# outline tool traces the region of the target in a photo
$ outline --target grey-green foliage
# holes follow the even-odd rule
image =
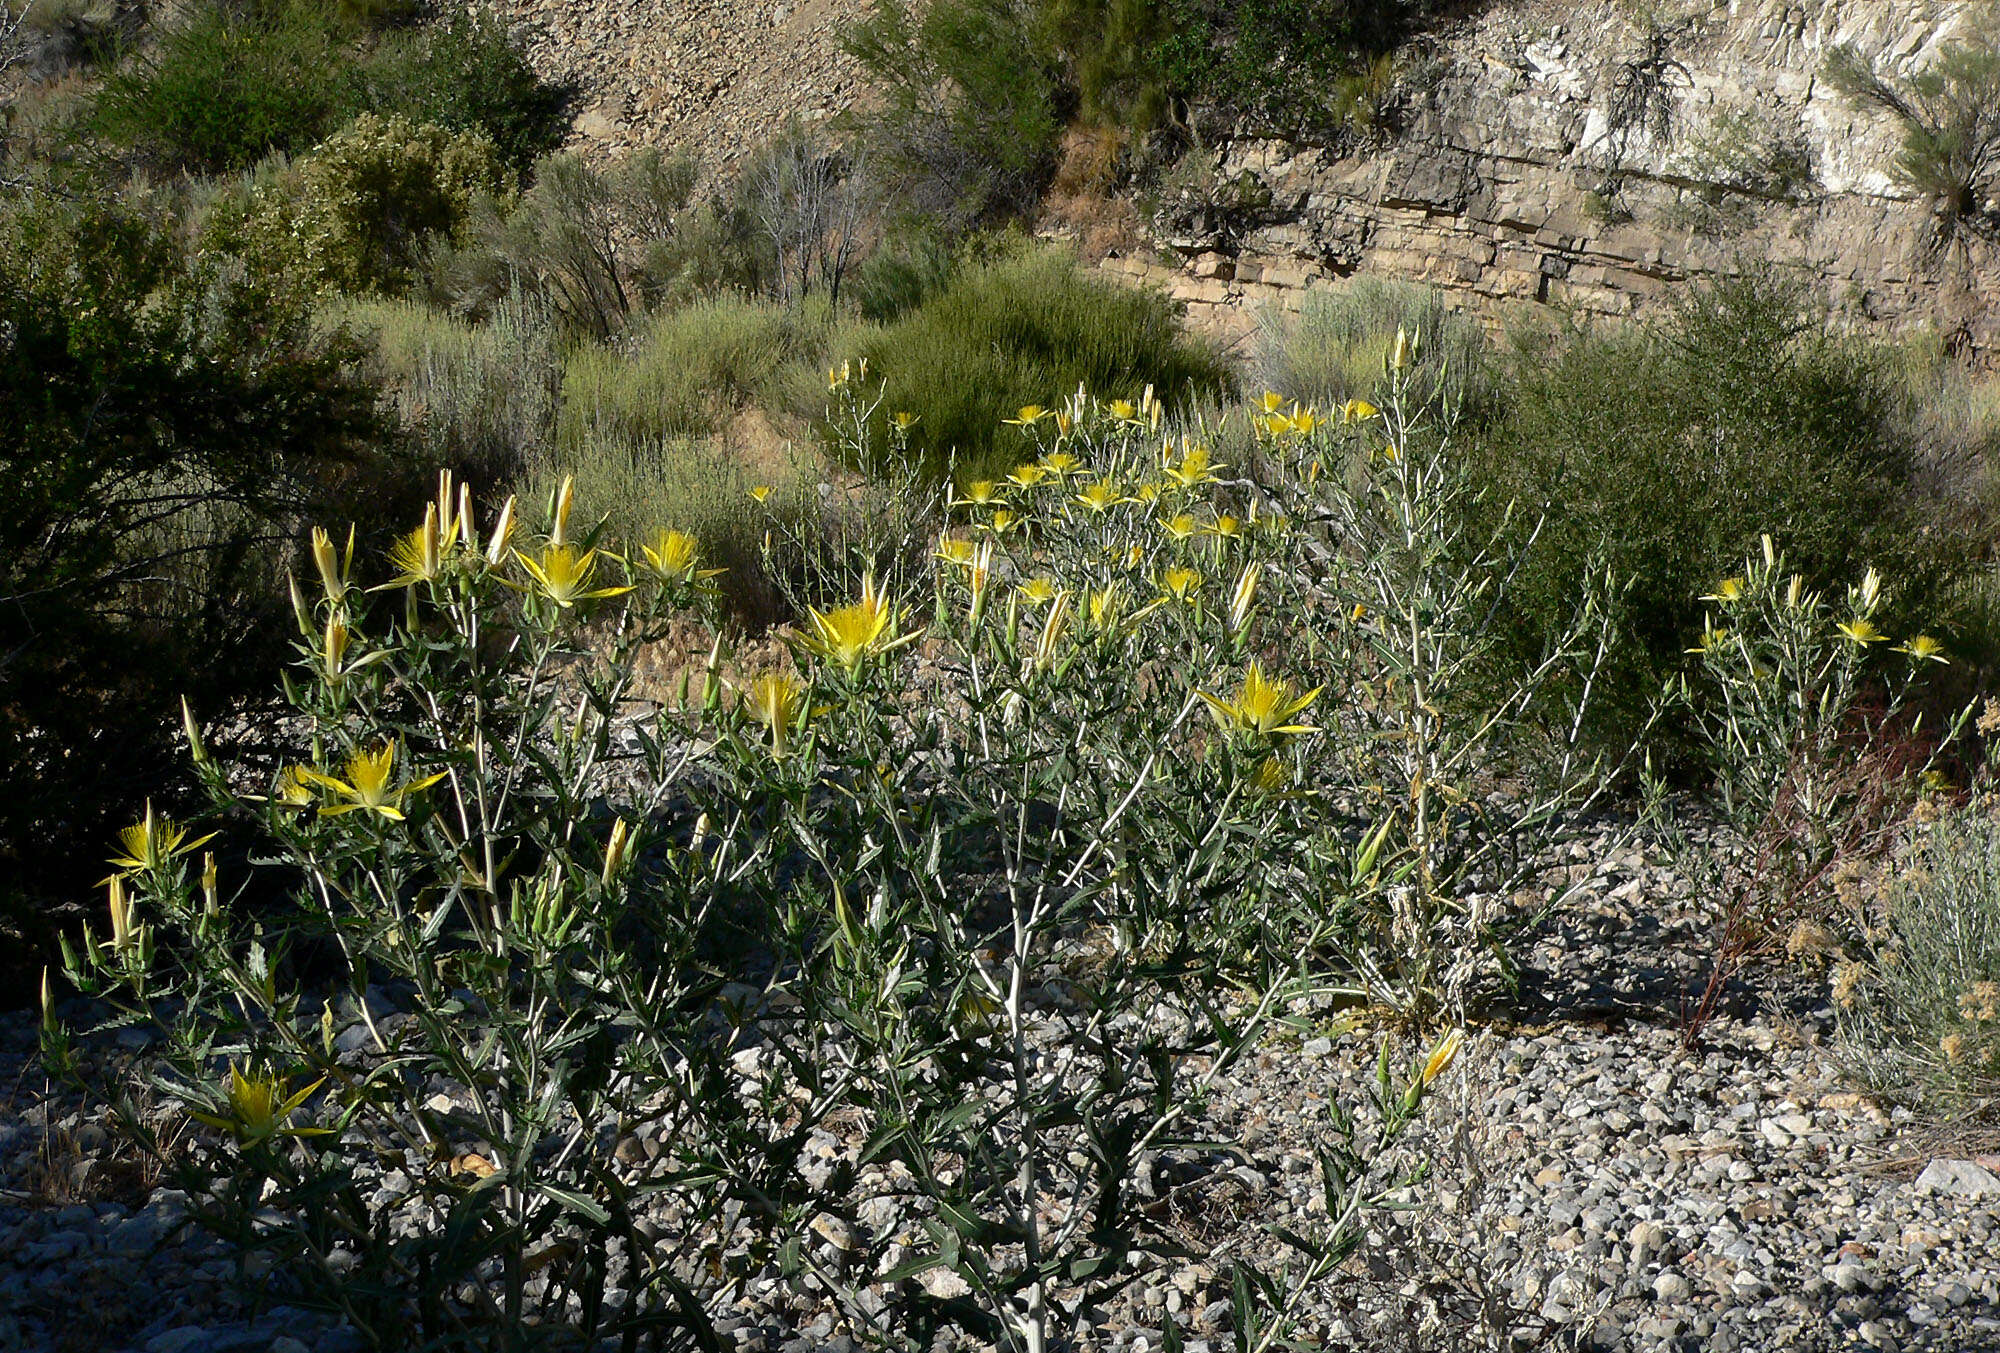
[[[1379,397],[1386,380],[1383,359],[1391,353],[1398,330],[1424,335],[1411,378],[1416,397],[1423,402],[1438,396],[1458,414],[1476,416],[1488,408],[1494,394],[1488,341],[1478,322],[1452,306],[1436,288],[1363,277],[1346,284],[1307,291],[1296,313],[1270,308],[1261,313],[1255,372],[1257,381],[1289,398],[1330,410],[1350,399]]]
[[[473,212],[467,243],[440,253],[432,260],[433,288],[438,297],[470,313],[479,313],[516,290],[542,298],[562,328],[600,337],[621,329],[649,298],[670,284],[679,259],[675,247],[699,171],[692,158],[647,149],[606,171],[569,152],[540,161],[533,185],[516,200],[488,198]]]
[[[1858,106],[1875,106],[1888,112],[1898,125],[1902,145],[1890,169],[1900,182],[1932,200],[1946,235],[1962,227],[1989,233],[2000,223],[2000,208],[1994,207],[1995,176],[2000,170],[2000,48],[1994,47],[1990,25],[1974,40],[1946,45],[1934,64],[1906,78],[1886,78],[1852,46],[1838,47],[1827,60],[1826,79]]]
[[[1858,1077],[1883,1095],[1957,1113],[2000,1096],[2000,818],[1989,795],[1943,815],[1902,861],[1881,880],[1880,894],[1862,904],[1869,951],[1864,962],[1846,962],[1834,969],[1834,994],[1848,1057]]]

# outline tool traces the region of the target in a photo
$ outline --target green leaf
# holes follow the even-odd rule
[[[549,1198],[561,1205],[564,1209],[573,1212],[599,1226],[608,1225],[611,1219],[610,1214],[604,1207],[586,1194],[542,1181],[531,1184],[531,1190]]]

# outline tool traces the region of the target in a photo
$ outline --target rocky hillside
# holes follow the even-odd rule
[[[839,49],[838,29],[868,9],[868,0],[496,0],[496,7],[525,33],[537,68],[579,83],[583,111],[576,128],[583,145],[613,153],[646,144],[693,148],[712,169],[721,170],[784,128],[789,120],[817,121],[849,106],[860,93],[857,69]]]
[[[1675,282],[1759,259],[1800,266],[1853,322],[1936,327],[1958,345],[1991,353],[2000,337],[1991,297],[2000,286],[2000,255],[1989,242],[1939,249],[1929,207],[1888,175],[1897,133],[1886,113],[1855,109],[1822,75],[1829,52],[1851,43],[1889,76],[1924,68],[1988,0],[1590,0],[1493,0],[1415,49],[1405,67],[1398,131],[1363,147],[1323,147],[1226,136],[1198,152],[1145,241],[1116,251],[1107,266],[1181,294],[1198,320],[1240,335],[1265,303],[1293,304],[1304,287],[1358,273],[1433,282],[1491,315],[1520,300],[1615,316],[1640,311]],[[864,91],[835,34],[868,0],[500,0],[530,30],[537,63],[580,81],[585,91],[579,138],[610,151],[644,142],[692,146],[721,168],[794,117],[815,121],[847,106]]]

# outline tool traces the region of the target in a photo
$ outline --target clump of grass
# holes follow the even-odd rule
[[[557,441],[567,449],[601,439],[641,446],[672,438],[715,432],[738,402],[758,396],[787,362],[812,348],[815,324],[803,314],[766,303],[725,297],[698,302],[652,317],[627,344],[582,347],[573,352],[565,366]]]
[[[1266,388],[1324,408],[1338,407],[1350,399],[1377,397],[1385,379],[1384,359],[1390,355],[1398,331],[1424,334],[1414,377],[1424,397],[1441,396],[1445,405],[1467,415],[1486,412],[1496,395],[1487,338],[1476,321],[1452,308],[1436,288],[1374,279],[1358,279],[1345,285],[1308,291],[1296,315],[1269,308],[1261,314],[1255,373]]]

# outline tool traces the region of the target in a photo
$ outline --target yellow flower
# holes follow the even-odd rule
[[[1735,636],[1728,630],[1718,630],[1713,616],[1702,616],[1702,641],[1689,648],[1685,652],[1714,652],[1729,642]]]
[[[143,948],[146,928],[143,923],[135,924],[131,903],[122,876],[114,876],[107,881],[109,919],[111,930],[111,946],[116,953],[123,954],[137,943]]]
[[[1239,633],[1248,622],[1260,579],[1261,568],[1254,560],[1243,567],[1233,591],[1228,617],[1230,632]]]
[[[1138,487],[1135,492],[1134,501],[1141,504],[1149,504],[1158,500],[1162,488],[1161,484],[1155,481],[1148,481]]]
[[[1744,594],[1745,580],[1741,577],[1728,577],[1717,584],[1714,592],[1702,596],[1702,600],[1727,604],[1740,600]]]
[[[275,1136],[321,1135],[333,1131],[328,1128],[290,1126],[290,1120],[304,1103],[324,1082],[324,1077],[295,1093],[288,1094],[287,1081],[274,1075],[260,1075],[254,1079],[244,1076],[232,1060],[223,1115],[190,1110],[190,1116],[201,1122],[232,1133],[240,1146],[250,1146]]]
[[[953,503],[953,507],[979,507],[1005,504],[1006,500],[995,481],[987,480],[976,480],[966,485],[966,497]]]
[[[355,540],[354,527],[350,527],[344,558],[337,553],[330,535],[323,528],[316,526],[311,531],[311,547],[316,567],[321,577],[327,601],[337,607],[343,602],[349,589],[348,578],[351,569]]]
[[[1131,422],[1136,421],[1136,408],[1132,402],[1125,400],[1112,400],[1107,407],[1109,412],[1113,418],[1121,422]]]
[[[144,818],[140,823],[121,829],[117,837],[125,854],[112,857],[109,862],[123,871],[151,872],[166,867],[177,857],[188,853],[215,837],[214,832],[189,841],[187,829],[165,816],[157,814],[148,799]]]
[[[1903,653],[1917,661],[1931,661],[1947,665],[1949,660],[1944,655],[1943,644],[1928,635],[1918,635],[1899,645],[1895,651]]]
[[[279,776],[277,788],[279,802],[290,807],[301,807],[313,803],[312,783],[307,774],[307,768],[295,764],[286,766]]]
[[[1161,523],[1161,528],[1167,535],[1176,540],[1185,540],[1195,533],[1199,526],[1196,519],[1192,514],[1182,513]]]
[[[1049,476],[1049,471],[1039,464],[1023,464],[1015,468],[1009,475],[1009,480],[1022,489],[1033,489]]]
[[[1058,479],[1065,478],[1080,468],[1081,462],[1076,456],[1061,451],[1045,456],[1039,464],[1044,471]]]
[[[1241,521],[1232,515],[1223,514],[1218,516],[1216,522],[1206,529],[1205,533],[1224,538],[1237,538],[1241,532]]]
[[[534,580],[538,590],[548,599],[564,609],[572,608],[578,601],[615,596],[633,590],[629,585],[592,589],[590,585],[599,551],[591,550],[579,556],[571,546],[551,544],[545,548],[540,560],[533,559],[517,550],[514,556]]]
[[[906,434],[920,421],[920,416],[907,411],[899,411],[891,417],[891,425],[899,432]]]
[[[1309,407],[1296,410],[1289,419],[1289,430],[1294,434],[1302,437],[1311,435],[1319,425],[1321,419],[1315,410]]]
[[[1341,408],[1341,419],[1343,423],[1362,421],[1379,416],[1379,409],[1367,401],[1358,398],[1346,401]]]
[[[1108,482],[1100,481],[1087,486],[1074,500],[1094,513],[1100,514],[1123,501],[1116,487]]]
[[[1866,618],[1861,616],[1850,623],[1842,622],[1837,625],[1838,631],[1856,645],[1865,647],[1870,644],[1886,641],[1889,636],[1883,633]]]
[[[1201,580],[1199,573],[1190,568],[1178,567],[1164,571],[1157,580],[1161,590],[1176,600],[1185,602],[1195,595]]]
[[[759,484],[748,489],[748,494],[759,504],[766,503],[771,495],[773,489],[768,485]]]
[[[1053,600],[1057,594],[1057,590],[1052,580],[1045,577],[1035,577],[1017,587],[1017,593],[1031,605],[1041,605]]]
[[[942,562],[956,566],[969,567],[974,562],[975,549],[970,541],[945,536],[941,536],[934,557]]]
[[[1446,1070],[1456,1057],[1463,1041],[1463,1030],[1452,1029],[1435,1047],[1427,1059],[1421,1077],[1423,1085],[1427,1086]]]
[[[921,631],[896,635],[896,610],[884,594],[877,591],[872,579],[865,580],[860,600],[827,613],[809,607],[807,619],[813,630],[795,641],[800,648],[847,671],[851,676],[869,658],[880,656],[915,641]]]
[[[1202,692],[1197,692],[1223,729],[1267,738],[1316,731],[1310,726],[1288,722],[1315,701],[1323,688],[1315,688],[1302,696],[1294,697],[1289,682],[1267,679],[1254,660],[1247,669],[1242,687],[1234,700],[1227,700]]]
[[[770,731],[772,756],[781,760],[787,755],[790,732],[798,725],[803,705],[804,687],[788,674],[774,673],[757,678],[745,692],[740,705],[746,715]]]
[[[1004,424],[1026,428],[1032,427],[1052,415],[1051,411],[1040,406],[1031,404],[1020,408],[1014,418],[1003,420]]]
[[[1277,413],[1284,407],[1285,399],[1281,394],[1271,390],[1266,390],[1258,400],[1258,406],[1266,415]]]
[[[324,675],[329,685],[339,686],[346,677],[378,662],[387,660],[390,655],[386,650],[378,650],[350,663],[345,658],[353,636],[347,625],[331,618],[326,625],[321,654]]]
[[[388,820],[399,821],[405,817],[400,805],[407,794],[422,790],[444,778],[443,772],[391,789],[397,743],[392,740],[371,751],[357,751],[346,760],[343,780],[308,767],[298,767],[297,774],[303,779],[330,791],[346,801],[321,808],[321,816],[336,816],[355,811],[368,811]]]
[[[661,528],[657,532],[651,545],[642,547],[642,557],[648,570],[663,581],[673,582],[700,581],[722,574],[725,569],[700,569],[699,543],[686,533]]]
[[[390,563],[401,572],[388,582],[369,590],[379,591],[434,582],[442,575],[446,556],[453,542],[454,530],[450,535],[441,531],[435,504],[427,505],[424,524],[393,543],[389,553]]]
[[[1114,583],[1104,587],[1091,590],[1088,596],[1087,607],[1089,619],[1093,628],[1100,633],[1107,633],[1117,628],[1123,615],[1125,600],[1122,589]]]
[[[1198,445],[1186,448],[1180,464],[1167,466],[1164,471],[1167,477],[1184,489],[1215,481],[1215,476],[1212,471],[1223,467],[1212,464],[1209,450],[1204,446]]]
[[[989,530],[996,534],[1006,534],[1018,529],[1022,526],[1025,519],[1004,506],[994,511],[988,522],[981,524],[981,529]]]

